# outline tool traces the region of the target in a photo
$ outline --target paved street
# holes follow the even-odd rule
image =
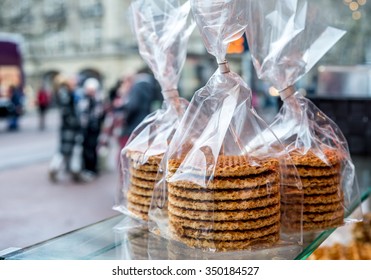
[[[43,131],[38,131],[38,119],[35,113],[29,113],[22,118],[20,132],[7,132],[5,121],[0,119],[0,250],[12,247],[25,247],[118,214],[116,211],[111,210],[118,181],[118,175],[112,163],[108,169],[104,171],[96,181],[89,183],[75,183],[67,176],[56,184],[49,181],[48,176],[48,166],[51,158],[57,148],[58,134],[58,115],[56,111],[51,111],[47,117],[47,129]]]
[[[55,109],[47,114],[47,129],[44,131],[38,131],[38,123],[37,114],[34,112],[29,113],[24,117],[21,118],[20,123],[21,130],[17,132],[6,132],[6,120],[0,120],[0,170],[8,169],[14,167],[18,167],[37,162],[49,160],[56,150],[57,148],[58,113]]]

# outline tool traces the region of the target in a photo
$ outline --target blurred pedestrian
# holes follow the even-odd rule
[[[22,115],[23,111],[23,94],[22,90],[18,87],[11,85],[9,88],[9,97],[11,105],[10,108],[10,113],[8,119],[8,131],[17,131],[19,128],[19,117]]]
[[[76,89],[76,79],[72,77],[61,82],[57,91],[56,99],[58,108],[60,112],[59,150],[54,156],[50,164],[50,168],[49,173],[51,180],[55,181],[59,180],[58,175],[62,170],[72,174],[74,180],[79,180],[82,167],[81,155],[82,157],[82,146],[83,138],[77,112]]]
[[[105,104],[105,116],[101,134],[99,137],[99,145],[100,149],[109,148],[113,141],[118,147],[122,148],[120,144],[120,138],[122,131],[125,126],[126,119],[125,112],[123,108],[124,104],[126,104],[128,100],[128,94],[133,82],[132,76],[126,76],[126,77],[119,79],[113,88],[109,92],[109,97]]]
[[[123,127],[120,138],[120,146],[123,147],[125,146],[130,136],[133,131],[143,120],[143,119],[153,111],[153,103],[159,101],[162,97],[159,85],[154,76],[148,67],[145,67],[137,72],[133,78],[132,83],[129,90],[128,89],[127,97],[120,109],[121,109],[125,117],[125,122],[123,123]]]
[[[3,96],[3,94],[2,81],[0,76],[0,98],[4,97]]]
[[[81,174],[81,178],[85,181],[89,181],[95,178],[99,174],[98,165],[98,138],[101,130],[101,126],[104,118],[104,113],[99,81],[94,78],[88,78],[84,83],[84,94],[78,104],[79,117],[82,130],[83,140],[82,148],[83,148],[82,154],[83,162],[83,171]]]
[[[38,109],[39,117],[39,128],[40,130],[44,130],[45,128],[45,121],[46,113],[50,103],[50,94],[43,85],[38,91],[37,93],[36,100],[36,104]]]
[[[8,99],[8,96],[6,96],[5,91],[3,88],[1,78],[0,76],[0,119],[7,117],[8,117],[9,113],[10,103]]]

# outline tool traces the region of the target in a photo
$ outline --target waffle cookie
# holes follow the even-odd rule
[[[303,231],[315,231],[338,226],[343,224],[344,210],[343,203],[344,199],[341,187],[341,157],[338,151],[327,148],[322,150],[323,156],[319,157],[310,150],[304,155],[297,151],[290,152],[293,164],[283,171],[286,178],[285,185],[281,187],[281,213],[283,226],[289,231],[295,231],[300,230],[302,225]],[[299,191],[295,186],[295,169],[301,180],[303,190]]]
[[[201,220],[189,219],[177,216],[169,212],[170,219],[175,226],[180,226],[182,230],[187,227],[198,230],[211,230],[220,231],[243,230],[249,230],[263,227],[278,223],[280,221],[280,217],[279,213],[274,214],[270,216],[268,216],[263,219],[238,220],[234,221],[233,220],[229,221],[217,221]]]
[[[143,171],[136,168],[130,168],[130,174],[137,179],[140,179],[145,180],[149,183],[154,184],[157,179],[159,179],[159,176],[157,172],[151,171]]]
[[[146,165],[158,166],[161,162],[163,157],[163,154],[162,154],[147,156],[142,152],[138,151],[129,151],[127,152],[127,156],[131,161],[132,163],[136,163],[139,165],[137,166],[143,165],[143,162]],[[137,167],[135,166],[134,166],[135,168]]]
[[[125,259],[140,260],[147,260],[148,258],[147,246],[148,242],[148,235],[149,233],[143,230],[142,230],[134,228],[133,229],[129,229],[125,237],[126,241],[123,245],[124,247],[125,245],[124,255]]]
[[[124,259],[141,260],[148,260],[150,255],[155,255],[157,260],[158,259],[164,260],[168,258],[166,247],[166,243],[160,236],[155,236],[146,229],[144,228],[129,228],[125,236],[121,237],[124,241],[120,247],[123,252]]]
[[[179,187],[173,184],[169,183],[169,193],[175,197],[178,197],[184,199],[196,199],[202,201],[214,201],[236,200],[238,201],[248,199],[263,197],[275,194],[279,192],[279,186],[278,182],[272,185],[265,185],[261,187],[242,189],[222,189],[217,191],[204,189],[198,190],[190,189]]]
[[[371,260],[371,213],[366,213],[363,218],[363,222],[358,222],[354,224],[351,231],[352,237],[352,241],[348,244],[342,244],[336,243],[332,245],[328,246],[322,246],[316,249],[313,253],[308,259],[313,260]]]
[[[159,165],[163,156],[161,155],[152,156],[145,158],[143,154],[138,152],[128,152],[127,155],[129,159],[130,184],[126,194],[127,202],[127,208],[134,216],[143,220],[148,220],[148,213],[151,203],[154,186],[156,181],[159,177],[161,173],[158,173]]]
[[[332,228],[337,227],[343,224],[343,217],[339,218],[332,218],[327,220],[315,221],[301,221],[299,220],[295,221],[291,221],[290,225],[290,229],[294,231],[299,231],[301,228],[305,231],[315,231],[319,229],[321,229]],[[303,220],[307,220],[306,213],[304,213],[303,216]],[[282,223],[285,220],[283,219]],[[334,217],[336,217],[335,214]]]
[[[229,241],[211,240],[195,238],[191,238],[184,235],[180,236],[179,235],[175,236],[175,239],[191,247],[197,248],[210,249],[221,251],[228,251],[243,250],[251,248],[252,246],[261,245],[273,244],[279,241],[280,236],[279,231],[272,234],[264,236],[254,239],[246,239]]]
[[[239,177],[243,176],[256,175],[269,171],[273,169],[277,170],[277,166],[278,162],[274,159],[266,160],[256,160],[250,159],[245,156],[234,156],[220,155],[215,164],[215,160],[213,157],[205,156],[200,164],[194,163],[194,166],[190,166],[182,167],[182,172],[186,172],[194,175],[209,176],[213,175],[215,177]],[[168,167],[170,174],[176,172],[180,166],[181,161],[173,159],[170,159],[168,163]],[[206,171],[208,174],[203,173],[206,172],[196,166],[206,166],[215,165],[214,173],[210,170]]]
[[[308,259],[311,260],[371,260],[371,243],[364,243],[357,241],[352,241],[349,245],[345,245],[337,243],[331,246],[324,246],[317,249],[314,252]]]
[[[222,222],[231,221],[243,221],[253,219],[257,217],[262,218],[268,217],[274,213],[278,213],[280,209],[279,199],[274,204],[265,206],[267,207],[253,208],[248,210],[250,211],[240,210],[214,211],[192,210],[190,209],[177,207],[169,203],[168,207],[168,211],[178,217],[185,218],[192,220],[209,221],[224,221]]]
[[[314,152],[310,150],[305,154],[305,158],[298,150],[290,152],[290,158],[293,164],[293,165],[297,166],[304,165],[302,166],[323,167],[333,166],[337,165],[340,161],[340,155],[333,150],[331,149],[323,149],[322,151],[323,155],[320,159]]]
[[[168,207],[169,227],[174,239],[191,247],[223,251],[242,250],[261,243],[270,244],[279,241],[280,223],[280,196],[278,166],[277,160],[254,161],[244,156],[228,156],[224,155],[219,157],[215,164],[214,172],[212,177],[208,178],[206,187],[197,183],[202,175],[201,170],[194,167],[182,166],[180,171],[180,163],[175,160],[169,160],[168,193]],[[187,180],[176,180],[174,175],[179,171],[183,174],[187,174]],[[205,158],[207,162],[212,163],[212,159]]]
[[[303,205],[298,203],[294,204],[288,204],[281,202],[281,206],[285,209],[289,209],[291,211],[295,211],[299,213],[303,212],[304,213],[314,213],[331,212],[335,212],[340,209],[343,209],[342,204],[341,206],[338,202],[332,203],[308,204],[304,203]]]
[[[369,243],[371,244],[371,212],[364,214],[363,221],[355,224],[352,230],[352,233],[355,240],[360,242]]]
[[[288,166],[287,170],[285,170],[286,174],[288,175],[295,176],[297,173],[301,178],[310,177],[318,177],[325,176],[323,177],[331,176],[331,175],[335,176],[340,173],[340,164],[335,164],[337,165],[323,167],[323,166],[316,167],[312,166],[300,165],[296,165],[294,169],[293,166]]]
[[[298,195],[302,196],[303,194],[308,196],[313,195],[324,195],[328,194],[335,193],[338,191],[339,187],[339,182],[338,184],[326,185],[310,187],[307,186],[300,190],[296,187],[286,187],[284,192],[287,197],[291,196]]]
[[[281,200],[283,203],[290,204],[290,203],[295,204],[300,204],[303,200],[304,199],[305,204],[319,204],[323,202],[330,203],[339,203],[344,200],[341,191],[339,195],[338,188],[333,192],[329,193],[317,194],[308,194],[304,193],[304,195],[302,194],[286,194],[286,193],[281,196]],[[324,186],[323,190],[326,188]]]
[[[255,188],[261,186],[269,185],[273,182],[278,182],[280,178],[278,172],[272,172],[268,171],[255,175],[250,175],[249,180],[239,177],[227,177],[219,178],[217,177],[207,183],[207,190],[230,190],[230,185],[233,185],[233,190],[242,189]],[[198,180],[203,180],[203,177],[192,176],[194,175],[189,173],[188,180],[176,180],[176,186],[180,188],[200,190],[205,190],[205,187],[195,183]],[[172,184],[171,177],[174,173],[169,172],[170,174],[170,180],[168,180],[169,184]]]

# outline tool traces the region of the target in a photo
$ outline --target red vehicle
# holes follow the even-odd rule
[[[0,33],[0,118],[7,117],[10,113],[12,109],[11,107],[12,105],[10,99],[10,90],[13,86],[18,89],[22,89],[24,84],[24,76],[22,64],[22,52],[21,54],[22,37],[16,34]]]

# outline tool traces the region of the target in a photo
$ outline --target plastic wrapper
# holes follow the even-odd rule
[[[189,37],[193,30],[195,25],[191,19],[189,2],[184,2],[173,0],[152,1],[148,0],[137,0],[132,2],[130,7],[133,31],[137,39],[140,53],[153,72],[161,87],[164,100],[162,108],[149,115],[132,133],[127,144],[121,152],[121,165],[122,183],[118,191],[116,204],[114,209],[142,220],[147,220],[154,184],[157,177],[158,167],[163,155],[167,149],[169,143],[188,104],[186,100],[179,97],[177,86],[180,77],[180,73],[186,59],[186,48]]]
[[[193,14],[207,49],[217,60],[219,67],[204,87],[196,92],[176,131],[162,162],[163,178],[156,184],[150,213],[150,230],[170,240],[174,249],[173,241],[194,248],[199,248],[207,252],[224,251],[238,251],[271,247],[291,243],[301,242],[301,235],[286,235],[280,223],[280,217],[288,215],[280,208],[280,181],[287,158],[283,146],[277,147],[265,145],[252,149],[247,144],[256,137],[261,137],[261,142],[265,144],[263,132],[269,127],[256,113],[252,107],[251,100],[252,96],[249,88],[239,75],[231,71],[226,60],[226,51],[229,43],[241,37],[246,27],[246,1],[239,0],[229,1],[210,1],[192,0],[191,5]],[[300,192],[300,182],[296,188]]]
[[[292,209],[291,215],[295,216],[296,209],[303,205],[303,218],[301,222],[299,217],[281,222],[295,231],[300,225],[306,231],[315,231],[338,226],[348,221],[359,220],[359,210],[354,215],[350,215],[356,205],[360,204],[360,196],[356,178],[354,165],[351,159],[346,140],[337,125],[315,106],[311,101],[295,91],[294,84],[313,67],[326,52],[343,36],[345,32],[329,25],[320,10],[310,1],[295,0],[277,1],[248,1],[248,25],[246,31],[253,62],[259,78],[268,82],[277,89],[283,101],[283,105],[270,127],[290,154],[302,182],[304,196],[302,204],[295,191],[290,192],[285,196],[281,197],[281,203]],[[256,138],[250,143],[251,147],[260,146],[260,139]],[[278,139],[270,137],[269,144],[274,145]],[[265,135],[271,137],[270,129]]]
[[[148,259],[147,249],[148,237],[148,231],[144,225],[144,224],[139,221],[128,216],[124,216],[124,217],[118,224],[113,227],[113,230],[115,238],[115,244],[121,244],[115,247],[117,255],[119,259],[134,260],[144,260]]]
[[[115,237],[115,242],[118,246],[115,247],[116,251],[116,255],[118,259],[129,260],[144,260],[153,259],[153,257],[150,258],[148,251],[148,243],[151,242],[151,246],[156,250],[155,258],[161,260],[168,259],[167,242],[159,236],[149,232],[147,226],[137,219],[131,217],[125,216],[113,229]]]

